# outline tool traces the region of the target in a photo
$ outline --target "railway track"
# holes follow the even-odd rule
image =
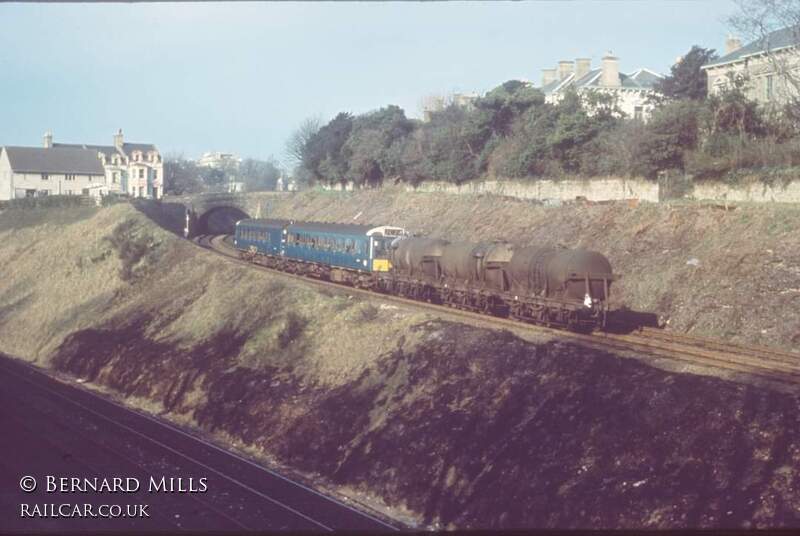
[[[709,338],[671,332],[646,327],[634,329],[628,333],[595,332],[591,334],[580,334],[454,308],[448,306],[428,303],[346,286],[348,292],[362,294],[404,304],[411,307],[456,317],[482,327],[503,328],[514,332],[533,331],[558,335],[563,338],[579,341],[584,345],[605,350],[617,350],[637,353],[759,378],[768,382],[790,387],[795,391],[800,384],[800,354],[751,345],[735,344]],[[193,239],[196,244],[248,266],[258,268],[315,285],[342,290],[342,285],[279,271],[239,259],[239,251],[226,241],[227,235],[205,235]]]

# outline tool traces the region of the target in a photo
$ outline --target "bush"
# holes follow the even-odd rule
[[[94,204],[93,200],[87,196],[55,195],[51,196],[32,197],[0,201],[0,209],[17,210],[48,208],[79,207]]]
[[[280,332],[278,336],[278,342],[281,349],[286,349],[292,342],[297,340],[302,334],[309,321],[302,316],[294,312],[288,312],[286,319],[286,324]]]
[[[135,278],[134,269],[139,262],[151,253],[156,244],[152,236],[147,233],[139,234],[136,233],[136,220],[128,219],[117,225],[113,230],[111,235],[106,239],[117,253],[118,257],[121,261],[120,278],[124,281],[131,281]]]
[[[631,171],[634,175],[642,175],[654,179],[659,171],[669,169],[684,169],[684,153],[697,147],[699,136],[698,115],[703,105],[692,101],[676,101],[656,109],[638,141]]]

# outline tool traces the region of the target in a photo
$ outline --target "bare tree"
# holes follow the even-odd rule
[[[302,121],[298,127],[286,142],[285,153],[287,159],[291,164],[298,165],[302,163],[304,158],[307,143],[311,137],[319,131],[322,126],[322,119],[318,116],[312,116]]]

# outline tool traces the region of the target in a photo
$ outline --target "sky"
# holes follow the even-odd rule
[[[619,58],[622,73],[644,67],[667,75],[673,62],[695,44],[722,51],[729,28],[725,20],[737,9],[731,0],[612,1],[503,2],[207,3],[102,4],[0,4],[0,145],[41,146],[43,133],[52,131],[55,142],[112,144],[112,135],[122,127],[126,141],[155,143],[162,153],[195,158],[207,151],[234,152],[245,158],[275,158],[286,163],[285,142],[306,117],[319,117],[325,122],[342,110],[358,114],[392,104],[402,107],[409,117],[420,117],[420,100],[429,94],[484,92],[510,79],[527,79],[539,86],[542,68],[555,67],[559,60],[590,57],[595,68],[608,50]]]

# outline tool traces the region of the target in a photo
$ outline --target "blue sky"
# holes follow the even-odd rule
[[[401,105],[409,116],[418,116],[420,98],[434,93],[485,91],[509,79],[521,78],[540,83],[542,68],[555,67],[558,60],[591,57],[595,67],[608,49],[618,56],[623,73],[643,66],[666,74],[675,59],[695,44],[720,51],[729,30],[725,20],[736,8],[730,0],[684,1],[617,1],[389,3],[338,3],[60,4],[0,4],[0,145],[39,145],[44,131],[53,130],[55,142],[111,143],[111,135],[121,126],[128,141],[155,142],[163,152],[195,157],[206,151],[233,151],[243,156],[283,158],[285,141],[301,121],[312,115],[327,120],[340,111],[359,113],[390,104]]]

